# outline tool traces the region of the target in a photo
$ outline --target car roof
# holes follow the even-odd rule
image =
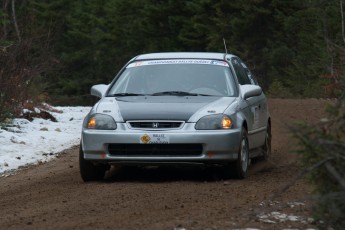
[[[187,59],[211,59],[226,60],[226,58],[230,58],[235,56],[231,54],[218,53],[212,52],[165,52],[163,53],[152,53],[139,55],[132,60],[133,61],[142,60],[163,59],[176,59],[180,58]]]

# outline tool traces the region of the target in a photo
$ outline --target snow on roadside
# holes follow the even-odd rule
[[[57,120],[57,122],[36,118],[31,122],[25,119],[14,119],[11,126],[0,129],[0,174],[9,171],[17,169],[21,166],[43,162],[50,160],[56,156],[56,154],[75,145],[78,145],[80,141],[82,122],[84,118],[91,108],[89,107],[53,107],[57,110],[63,111],[62,113],[50,112]]]
[[[303,211],[306,204],[303,202],[292,202],[282,203],[278,201],[272,201],[268,200],[270,201],[262,202],[259,205],[260,209],[260,213],[256,215],[258,221],[268,224],[275,224],[279,223],[284,222],[288,224],[290,223],[297,222],[305,225],[306,227],[315,224],[315,220],[313,218],[304,216],[307,214]],[[312,230],[316,230],[309,227],[304,229]],[[280,210],[278,211],[272,211],[274,210]],[[285,228],[287,230],[290,228]],[[285,209],[285,214],[284,212]]]

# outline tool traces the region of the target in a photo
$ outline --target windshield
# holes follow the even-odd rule
[[[175,59],[173,60],[159,60],[135,62],[128,65],[118,78],[115,83],[109,91],[108,96],[134,96],[145,95],[160,96],[165,95],[196,96],[200,95],[205,96],[225,96],[230,97],[236,95],[236,89],[233,77],[231,73],[227,62],[222,61],[208,60]]]

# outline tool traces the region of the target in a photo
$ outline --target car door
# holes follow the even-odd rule
[[[258,98],[257,98],[259,102],[259,111],[258,128],[266,127],[267,126],[268,116],[267,99],[263,92]],[[247,66],[242,62],[241,64],[250,80],[252,85],[259,85],[256,79],[251,72]]]
[[[249,145],[250,149],[260,147],[262,140],[262,135],[260,135],[260,129],[262,125],[261,119],[262,100],[263,94],[259,95],[261,96],[251,97],[244,101],[245,104],[244,113],[247,119],[248,133]],[[256,84],[256,82],[250,78],[246,71],[247,67],[239,58],[235,57],[231,59],[231,63],[234,68],[238,81],[240,85],[247,85]]]

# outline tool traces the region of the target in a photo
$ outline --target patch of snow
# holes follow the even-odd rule
[[[315,220],[312,218],[307,218],[307,220],[309,223],[313,223]]]
[[[32,111],[27,109],[23,109],[22,112],[25,113],[31,113]]]
[[[299,222],[305,224],[312,223],[315,221],[313,218],[309,218],[301,216],[291,215],[293,214],[287,214],[276,211],[271,211],[273,212],[266,213],[262,213],[258,215],[257,216],[258,220],[261,222],[273,224],[280,222]],[[259,205],[262,209],[265,206],[272,208],[272,207],[277,208],[283,207],[298,208],[305,206],[305,203],[301,202],[293,202],[281,203],[277,201],[270,201],[271,200],[264,202],[264,201],[259,203]],[[308,229],[311,230],[315,230],[313,229]],[[293,229],[288,229],[291,230]]]
[[[311,219],[312,218],[308,218],[306,222],[305,219],[305,218],[298,216],[292,215],[288,215],[284,213],[276,212],[269,212],[271,213],[263,214],[257,216],[261,222],[270,223],[274,224],[275,223],[279,222],[283,222],[287,221],[296,222],[298,221],[302,223],[307,223],[308,220],[308,223]]]
[[[34,108],[35,113],[40,113],[41,112],[38,108]]]
[[[290,202],[287,204],[291,207],[289,208],[294,208],[295,206],[302,207],[300,206],[304,206],[306,205],[302,202]]]
[[[80,140],[82,124],[84,118],[91,108],[89,107],[53,107],[57,110],[62,111],[62,113],[50,112],[57,120],[58,122],[36,118],[31,122],[25,119],[14,119],[11,124],[4,128],[0,129],[0,174],[5,172],[14,170],[26,165],[49,161],[55,157],[56,153],[62,152],[64,150],[79,144]]]
[[[300,217],[292,215],[288,215],[290,216],[287,216],[287,218],[290,222],[291,221],[295,222],[300,220]]]

